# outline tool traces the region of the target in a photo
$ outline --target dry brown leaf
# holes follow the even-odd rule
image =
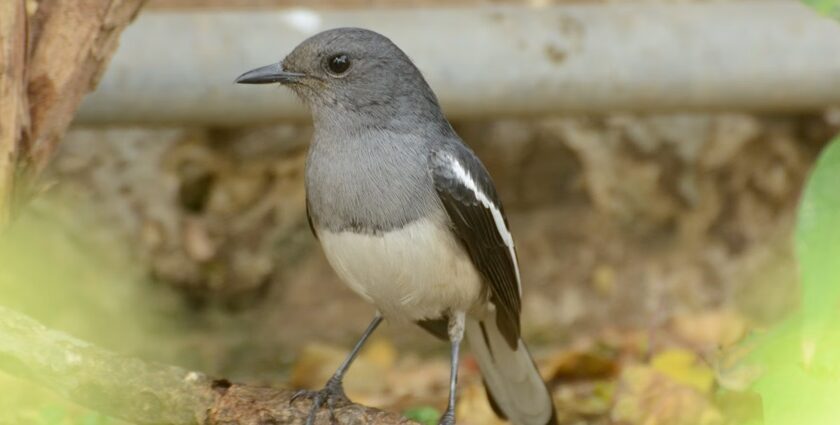
[[[397,354],[396,350],[389,341],[382,339],[376,339],[371,341],[354,362],[344,380],[344,387],[347,394],[351,399],[364,400],[374,395],[383,393],[387,387],[386,377],[389,371],[394,365]],[[337,369],[349,352],[349,348],[343,348],[322,344],[315,343],[307,346],[302,350],[294,367],[290,379],[290,385],[296,388],[307,388],[314,389],[321,388]]]
[[[340,364],[345,353],[338,347],[317,343],[313,343],[304,347],[298,356],[297,361],[293,367],[289,383],[295,388],[318,388],[322,386]]]
[[[422,360],[416,357],[406,357],[388,374],[387,380],[390,391],[396,397],[420,400],[434,398],[442,401],[445,399],[448,386],[449,374],[449,363],[441,359],[430,359]]]
[[[565,383],[586,380],[606,379],[614,377],[618,371],[618,366],[615,358],[607,353],[595,351],[571,351],[560,353],[550,359],[547,366],[549,381],[553,383]]]
[[[754,361],[751,361],[749,357],[756,348],[758,339],[753,338],[734,345],[717,353],[713,359],[714,361],[713,366],[716,376],[716,380],[721,388],[735,392],[740,392],[747,391],[765,372],[765,368],[760,364]]]
[[[575,385],[566,385],[558,387],[554,392],[553,396],[557,409],[558,415],[562,422],[568,422],[562,419],[569,419],[569,423],[574,418],[598,418],[608,415],[613,404],[613,399],[615,391],[615,386],[613,381],[599,381],[597,382]]]
[[[184,222],[184,228],[183,241],[185,249],[191,259],[200,262],[204,262],[209,260],[216,254],[216,246],[209,234],[207,227],[200,218],[187,217]]]
[[[496,416],[488,402],[483,384],[475,383],[458,389],[460,394],[456,410],[456,420],[458,424],[465,425],[503,425],[507,423]]]
[[[725,422],[722,415],[704,394],[691,387],[675,381],[650,367],[644,366],[631,366],[622,371],[611,416],[613,421],[621,423],[653,425],[720,425]]]
[[[397,358],[397,352],[394,346],[390,341],[383,339],[375,339],[368,343],[361,355],[361,357],[383,369],[389,369],[393,367]]]
[[[673,321],[673,330],[684,340],[698,347],[727,347],[740,340],[744,335],[746,328],[745,319],[735,312],[727,310],[717,310],[696,314],[677,316]]]
[[[610,296],[615,292],[616,278],[615,268],[606,264],[600,264],[593,269],[591,279],[592,284],[599,294],[605,296]]]

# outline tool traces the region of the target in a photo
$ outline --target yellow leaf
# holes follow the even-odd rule
[[[670,349],[656,355],[651,362],[652,368],[675,381],[696,389],[704,393],[708,393],[712,388],[714,381],[714,372],[706,365],[692,352],[682,349]]]
[[[463,425],[505,425],[507,422],[498,418],[493,411],[487,399],[483,385],[476,383],[460,389],[460,394],[458,402],[456,406],[456,413],[457,423]]]
[[[361,357],[383,369],[389,369],[393,366],[397,358],[397,351],[391,342],[386,339],[375,339],[370,341],[361,354]]]
[[[646,425],[721,425],[725,423],[724,418],[707,396],[693,388],[676,381],[663,373],[646,366],[628,366],[623,370],[619,381],[611,415],[613,421],[619,423]]]
[[[318,343],[312,343],[305,346],[299,354],[297,361],[294,366],[290,378],[290,385],[294,388],[301,388],[318,389],[322,387],[341,363],[346,354],[345,350],[339,347]]]
[[[345,390],[350,397],[357,399],[384,392],[386,383],[386,374],[393,366],[397,357],[396,348],[386,339],[373,339],[369,344],[360,354],[347,373],[344,382]],[[303,348],[292,370],[289,384],[294,388],[320,389],[333,374],[341,363],[346,357],[350,349],[317,343],[312,343]]]

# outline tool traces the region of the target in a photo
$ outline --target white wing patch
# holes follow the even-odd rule
[[[499,208],[480,190],[470,174],[460,163],[458,160],[450,155],[446,155],[454,173],[460,182],[474,193],[476,197],[483,206],[491,211],[498,232],[501,236],[508,249],[513,262],[520,298],[522,295],[522,289],[517,257],[515,252],[513,238],[507,227],[503,216]]]

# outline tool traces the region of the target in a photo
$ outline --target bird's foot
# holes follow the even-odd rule
[[[295,393],[291,398],[289,403],[291,404],[300,399],[310,399],[312,403],[311,409],[304,425],[314,425],[316,416],[321,407],[325,404],[329,412],[331,424],[339,424],[335,414],[334,409],[338,406],[349,404],[350,401],[345,394],[340,380],[331,378],[323,389],[317,391],[309,390],[301,390]]]
[[[447,409],[441,417],[438,423],[438,425],[455,425],[455,415],[454,410]]]

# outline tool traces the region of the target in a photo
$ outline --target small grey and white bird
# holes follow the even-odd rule
[[[311,108],[315,131],[307,158],[305,176],[307,211],[310,226],[335,272],[354,290],[379,310],[358,343],[324,389],[297,393],[314,401],[307,423],[312,423],[320,406],[332,407],[347,400],[341,384],[345,372],[382,319],[414,322],[451,344],[451,369],[449,402],[440,424],[454,424],[459,347],[465,335],[479,365],[494,412],[518,425],[543,425],[557,423],[552,399],[520,335],[521,284],[514,244],[504,212],[489,174],[474,153],[460,139],[442,113],[437,98],[409,57],[386,37],[366,29],[343,28],[324,31],[302,42],[282,61],[244,73],[235,82],[245,84],[280,83],[290,88]]]

